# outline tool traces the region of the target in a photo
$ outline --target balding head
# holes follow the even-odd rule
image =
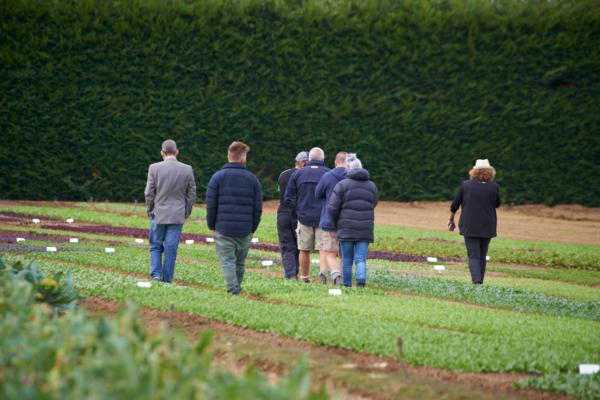
[[[346,161],[347,153],[345,152],[339,152],[336,154],[335,163],[335,167],[345,167],[346,165]]]
[[[178,155],[179,151],[178,149],[175,141],[171,139],[170,139],[163,141],[161,148],[161,153],[165,156],[170,156],[174,155],[174,156]]]
[[[317,147],[315,147],[311,149],[309,153],[309,161],[315,160],[319,161],[323,161],[324,159],[324,152],[321,148]]]

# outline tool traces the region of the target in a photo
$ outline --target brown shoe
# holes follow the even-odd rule
[[[341,275],[338,275],[333,281],[333,285],[338,286],[340,286],[342,283],[342,279]]]
[[[327,284],[327,277],[323,274],[321,273],[319,276],[319,283],[323,284]]]

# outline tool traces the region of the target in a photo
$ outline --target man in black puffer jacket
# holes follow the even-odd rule
[[[376,185],[370,180],[368,171],[362,168],[362,164],[355,154],[348,154],[347,163],[347,178],[338,183],[335,187],[328,203],[327,208],[333,223],[336,227],[339,242],[342,261],[342,278],[344,286],[352,287],[352,263],[356,264],[356,282],[358,287],[364,287],[366,283],[366,260],[369,243],[374,242],[374,209],[377,205],[378,193]]]
[[[214,231],[216,249],[219,256],[228,292],[239,295],[244,274],[244,264],[251,242],[252,235],[258,227],[262,212],[262,188],[256,176],[245,168],[245,164],[249,147],[241,142],[233,142],[228,149],[228,163],[212,176],[207,187],[206,198],[206,218],[209,229]]]

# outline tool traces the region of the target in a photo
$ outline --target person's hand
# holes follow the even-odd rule
[[[448,230],[452,232],[455,230],[456,226],[453,220],[449,220],[447,226],[448,226]]]

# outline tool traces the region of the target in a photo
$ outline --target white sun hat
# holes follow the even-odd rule
[[[472,168],[477,169],[479,169],[492,168],[490,164],[488,159],[477,159],[474,167]]]

